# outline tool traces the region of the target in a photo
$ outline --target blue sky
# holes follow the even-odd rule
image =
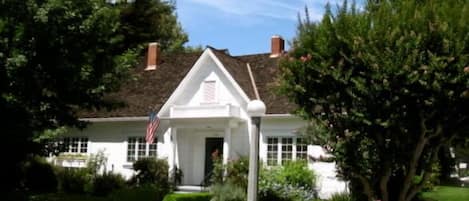
[[[324,11],[324,6],[328,2],[335,6],[338,0],[176,0],[178,18],[184,29],[189,34],[189,46],[201,45],[204,47],[208,45],[218,48],[228,48],[231,55],[239,55],[268,52],[270,51],[270,39],[272,35],[281,35],[286,41],[290,41],[295,35],[297,22],[297,14],[304,16],[304,7],[308,6],[311,20],[320,20]]]

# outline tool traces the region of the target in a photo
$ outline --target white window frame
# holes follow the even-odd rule
[[[297,156],[298,152],[297,149],[298,143],[298,139],[305,139],[301,137],[289,136],[266,136],[266,162],[267,166],[269,166],[282,165],[283,161],[282,157],[284,152],[283,149],[283,139],[292,139],[292,145],[291,143],[292,148],[291,153],[292,155],[291,160],[293,161],[297,160]],[[276,138],[277,140],[277,148],[276,152],[277,152],[276,164],[269,164],[269,152],[270,154],[269,150],[269,139],[273,139],[271,138]],[[306,161],[308,158],[307,159],[308,148],[308,144],[302,144],[306,146]]]
[[[64,137],[60,138],[60,141],[66,146],[67,146],[65,151],[61,153],[74,154],[84,154],[88,153],[89,149],[89,138],[85,136],[71,136],[69,137]],[[78,139],[77,144],[76,151],[73,151],[73,139]],[[83,152],[82,150],[83,146],[84,148],[86,144],[86,151]],[[64,142],[68,141],[68,143],[67,144]]]
[[[145,137],[141,136],[128,136],[126,142],[126,161],[129,162],[134,162],[138,160],[138,159],[152,157],[157,157],[157,150],[158,146],[156,137],[152,144],[145,142]],[[132,139],[135,139],[135,145],[133,148],[133,153],[132,158],[130,158],[129,153],[129,148],[130,142],[128,142]],[[141,146],[142,143],[144,146],[144,153],[143,155],[139,154],[140,149],[139,146]]]

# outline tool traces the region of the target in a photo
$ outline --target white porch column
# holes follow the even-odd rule
[[[171,128],[170,129],[170,152],[168,155],[168,163],[170,170],[173,170],[174,166],[175,167],[179,168],[179,163],[177,147],[177,128],[173,127]]]
[[[172,132],[173,140],[173,147],[174,161],[173,166],[177,167],[178,169],[180,168],[179,163],[178,145],[177,129],[178,128],[174,128],[172,129],[173,133]]]
[[[227,128],[225,128],[224,142],[223,147],[223,164],[226,165],[230,156],[231,144],[231,128],[229,127]]]

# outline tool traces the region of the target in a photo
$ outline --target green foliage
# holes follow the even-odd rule
[[[52,194],[45,194],[33,195],[23,201],[108,201],[108,199],[104,197],[100,197],[92,196],[84,194],[66,194],[58,193]],[[14,200],[10,200],[13,201],[21,201],[16,199]]]
[[[120,17],[121,27],[119,31],[124,37],[124,47],[131,47],[136,48],[149,42],[158,42],[163,50],[171,52],[172,51],[180,51],[184,50],[184,43],[188,42],[188,37],[177,20],[177,17],[175,13],[175,2],[171,1],[153,0],[136,0],[131,3],[122,3],[117,5],[120,11]]]
[[[228,183],[220,184],[220,183],[212,185],[210,188],[210,192],[212,196],[212,197],[211,201],[245,201],[247,198],[246,188],[227,182]]]
[[[432,165],[436,162],[438,153],[441,147],[451,145],[454,139],[466,140],[469,136],[469,35],[469,24],[465,22],[469,17],[469,2],[466,0],[386,1],[366,1],[361,11],[355,5],[349,6],[346,2],[334,12],[328,5],[323,19],[319,22],[301,21],[298,27],[298,33],[293,42],[293,49],[282,63],[281,68],[282,75],[281,92],[298,105],[297,114],[311,121],[311,128],[307,129],[314,143],[323,145],[336,159],[340,175],[351,182],[352,194],[362,199],[399,200],[411,200],[432,176]],[[422,175],[422,180],[417,183],[412,182],[415,175]]]
[[[222,160],[218,159],[214,159],[213,162],[213,169],[210,176],[209,181],[205,184],[212,184],[223,183],[225,168],[222,162]],[[230,161],[230,163],[234,163],[236,161]]]
[[[226,171],[226,179],[225,177],[226,182],[228,182],[240,187],[244,189],[247,189],[247,181],[249,169],[249,159],[246,157],[241,157],[235,161],[231,161],[227,164]]]
[[[247,157],[241,157],[240,159],[234,160],[229,161],[226,165],[223,165],[221,160],[217,160],[214,164],[214,168],[212,172],[210,191],[212,195],[212,201],[239,201],[247,199],[247,195],[246,188],[247,190],[248,181],[249,161]]]
[[[354,200],[349,194],[343,193],[339,193],[341,194],[333,194],[329,200],[330,201],[354,201]]]
[[[249,159],[246,157],[242,157],[238,159],[229,161],[226,165],[222,165],[222,160],[214,160],[214,168],[212,172],[211,179],[212,184],[222,183],[224,182],[233,184],[242,188],[247,188],[247,180],[249,168]]]
[[[61,192],[75,194],[81,194],[90,193],[92,190],[93,185],[92,180],[93,182],[93,177],[87,169],[83,168],[60,168],[57,173],[59,182],[59,189]]]
[[[98,175],[99,171],[100,171],[105,167],[107,162],[107,158],[105,155],[104,150],[99,150],[98,153],[94,154],[91,154],[87,160],[86,167],[87,170],[91,175],[96,176]]]
[[[314,189],[316,178],[313,171],[309,170],[306,161],[290,161],[282,166],[274,167],[270,167],[270,169],[262,169],[260,176],[259,186],[260,196],[260,200],[299,200],[313,200],[317,197]]]
[[[297,160],[299,161],[290,161],[281,166],[273,167],[269,170],[267,174],[271,174],[274,177],[272,177],[276,183],[281,183],[283,184],[297,186],[311,189],[315,187],[315,182],[316,178],[313,171],[308,169],[307,161]],[[267,178],[270,175],[266,175]]]
[[[113,107],[112,101],[103,99],[104,94],[117,90],[122,81],[129,77],[128,69],[135,65],[137,55],[134,50],[121,49],[122,37],[118,32],[120,24],[119,19],[119,12],[101,0],[85,0],[81,1],[67,0],[36,0],[24,1],[6,0],[0,2],[0,107],[2,123],[2,132],[5,136],[5,140],[17,146],[18,151],[12,152],[2,149],[2,151],[11,153],[5,159],[8,176],[2,179],[2,185],[11,189],[18,185],[20,164],[31,153],[38,153],[42,151],[42,147],[37,141],[43,134],[48,135],[49,131],[66,126],[84,127],[84,123],[79,121],[76,113],[81,109],[109,108]]]
[[[156,185],[152,184],[145,184],[138,187],[130,188],[126,188],[114,191],[108,196],[108,200],[111,201],[142,201],[146,200],[153,201],[162,201],[165,195],[168,193],[166,189],[163,189]]]
[[[58,187],[58,182],[55,170],[53,166],[47,162],[44,158],[38,157],[33,157],[32,159],[28,160],[24,166],[24,179],[23,184],[27,191],[34,193],[49,193],[56,192]]]
[[[133,169],[138,173],[130,180],[134,181],[137,186],[145,184],[150,184],[154,185],[159,188],[169,191],[170,189],[168,174],[168,165],[166,160],[164,159],[147,158],[143,158],[138,160],[133,164]]]
[[[313,200],[317,197],[314,189],[315,183],[315,176],[313,172],[309,170],[305,161],[292,161],[283,166],[266,168],[264,167],[260,168],[259,191],[259,200],[268,201],[273,201],[277,200],[282,201],[294,201]],[[247,158],[239,158],[241,159],[230,161],[225,167],[219,163],[214,170],[215,179],[213,184],[210,188],[213,197],[212,200],[220,201],[231,200],[246,200],[246,192],[248,181],[249,162]],[[223,177],[223,171],[227,171],[225,177]]]
[[[169,194],[164,197],[163,201],[210,201],[211,197],[209,193],[185,193],[183,194]]]
[[[182,180],[182,179],[184,175],[181,169],[180,169],[175,166],[174,166],[170,173],[170,181],[174,182],[171,184],[175,186],[181,184]]]
[[[424,184],[422,190],[423,191],[429,191],[433,190],[435,186],[440,184],[440,182],[439,178],[441,169],[439,163],[435,163],[431,165],[432,171],[432,173],[429,179],[425,181],[422,181],[423,177],[423,175],[418,175],[414,177],[414,183],[416,183],[416,184],[424,182]]]
[[[92,193],[93,195],[102,196],[106,196],[112,192],[126,187],[126,181],[122,175],[113,173],[103,173],[105,174],[95,176],[93,180],[93,188]]]
[[[422,193],[421,197],[428,201],[462,201],[469,200],[469,189],[467,188],[458,187],[444,186],[437,186],[433,191],[427,192]]]

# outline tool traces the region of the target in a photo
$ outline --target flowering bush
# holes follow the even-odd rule
[[[313,200],[317,197],[317,193],[314,189],[315,185],[315,176],[313,172],[309,170],[305,161],[292,161],[278,167],[271,167],[271,169],[263,169],[261,172],[261,177],[259,182],[260,200],[273,200],[304,201]]]
[[[294,162],[288,162],[282,166],[266,168],[264,167],[260,169],[259,190],[259,201],[307,201],[315,199],[317,194],[314,189],[315,185],[315,176],[313,172],[309,170],[305,161],[298,161]],[[211,187],[211,191],[214,201],[227,201],[246,200],[246,192],[248,180],[248,173],[249,167],[247,158],[242,158],[238,160],[231,161],[226,165],[217,164],[217,168],[215,168],[213,174],[216,179],[211,181],[216,181]],[[226,171],[226,175],[224,179],[221,179],[224,171]]]

